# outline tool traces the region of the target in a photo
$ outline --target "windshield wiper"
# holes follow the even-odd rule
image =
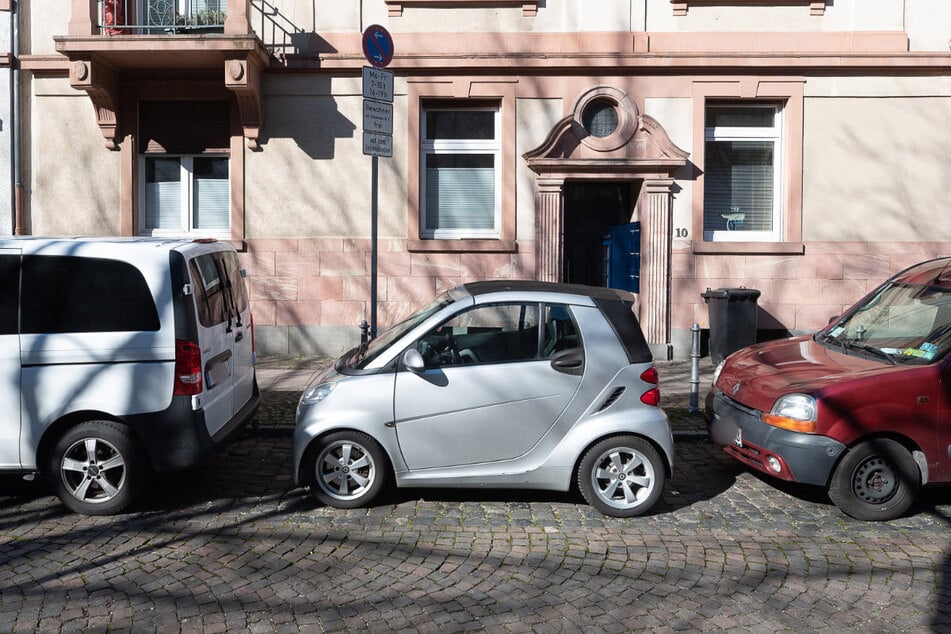
[[[892,364],[897,364],[898,362],[895,356],[875,346],[859,341],[851,340],[842,341],[843,347],[858,349],[872,354],[885,359]]]
[[[837,337],[832,335],[828,333],[824,333],[821,337],[823,341],[829,342],[836,345],[840,348],[843,353],[846,353],[846,346],[845,342]]]

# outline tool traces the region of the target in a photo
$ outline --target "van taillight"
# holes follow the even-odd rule
[[[251,352],[253,356],[255,353],[255,349],[254,328],[253,313],[249,312],[249,325],[251,333]]]
[[[194,395],[202,392],[202,379],[201,354],[199,346],[193,342],[185,340],[175,340],[175,374],[173,396]]]

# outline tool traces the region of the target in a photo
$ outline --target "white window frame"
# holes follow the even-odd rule
[[[441,105],[425,106],[421,109],[420,124],[420,205],[419,209],[420,227],[420,237],[424,239],[500,239],[502,229],[502,173],[501,106],[476,106],[468,107],[463,104],[455,103],[451,105]],[[427,207],[426,192],[426,158],[432,154],[462,154],[485,155],[493,155],[494,209],[493,229],[432,229],[427,226],[426,211]],[[489,111],[493,112],[494,135],[492,140],[440,139],[427,139],[427,113],[435,111]]]
[[[230,211],[232,204],[230,186],[232,174],[232,167],[230,156],[224,153],[209,153],[205,154],[144,154],[140,156],[139,183],[139,235],[159,237],[190,237],[197,236],[221,239],[231,239],[231,218]],[[212,230],[192,228],[194,223],[193,195],[194,191],[194,158],[222,158],[227,160],[229,189],[228,196],[228,229],[213,231]],[[147,205],[146,194],[146,162],[150,159],[168,159],[177,157],[181,162],[180,170],[182,186],[179,193],[180,213],[179,229],[150,228],[146,226]]]
[[[732,102],[734,103],[707,103],[706,107],[728,108],[732,107],[745,109],[754,108],[769,109],[773,111],[773,124],[771,128],[732,126],[705,127],[704,142],[715,141],[770,141],[773,146],[773,172],[772,231],[736,231],[722,230],[710,231],[704,230],[704,240],[716,242],[778,242],[782,240],[783,230],[783,164],[784,142],[783,135],[782,104],[772,103]],[[704,213],[706,213],[706,199],[704,199]]]

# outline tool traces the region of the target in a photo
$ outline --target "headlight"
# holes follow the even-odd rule
[[[765,423],[782,428],[800,432],[811,433],[816,431],[817,403],[814,397],[803,394],[790,394],[782,397],[775,402],[769,414],[763,414],[762,419]]]
[[[713,374],[713,378],[712,385],[715,386],[723,369],[725,364],[725,360],[717,364],[714,370]]]
[[[325,399],[332,391],[336,385],[336,382],[324,382],[307,389],[302,396],[301,401],[307,404],[315,404]]]

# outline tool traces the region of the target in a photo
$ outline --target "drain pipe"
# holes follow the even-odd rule
[[[21,124],[20,97],[21,82],[19,53],[20,49],[19,20],[19,0],[14,0],[11,14],[12,64],[12,122],[11,127],[13,202],[13,235],[26,235],[23,208],[23,189],[20,176],[21,167],[20,162],[20,128]]]

